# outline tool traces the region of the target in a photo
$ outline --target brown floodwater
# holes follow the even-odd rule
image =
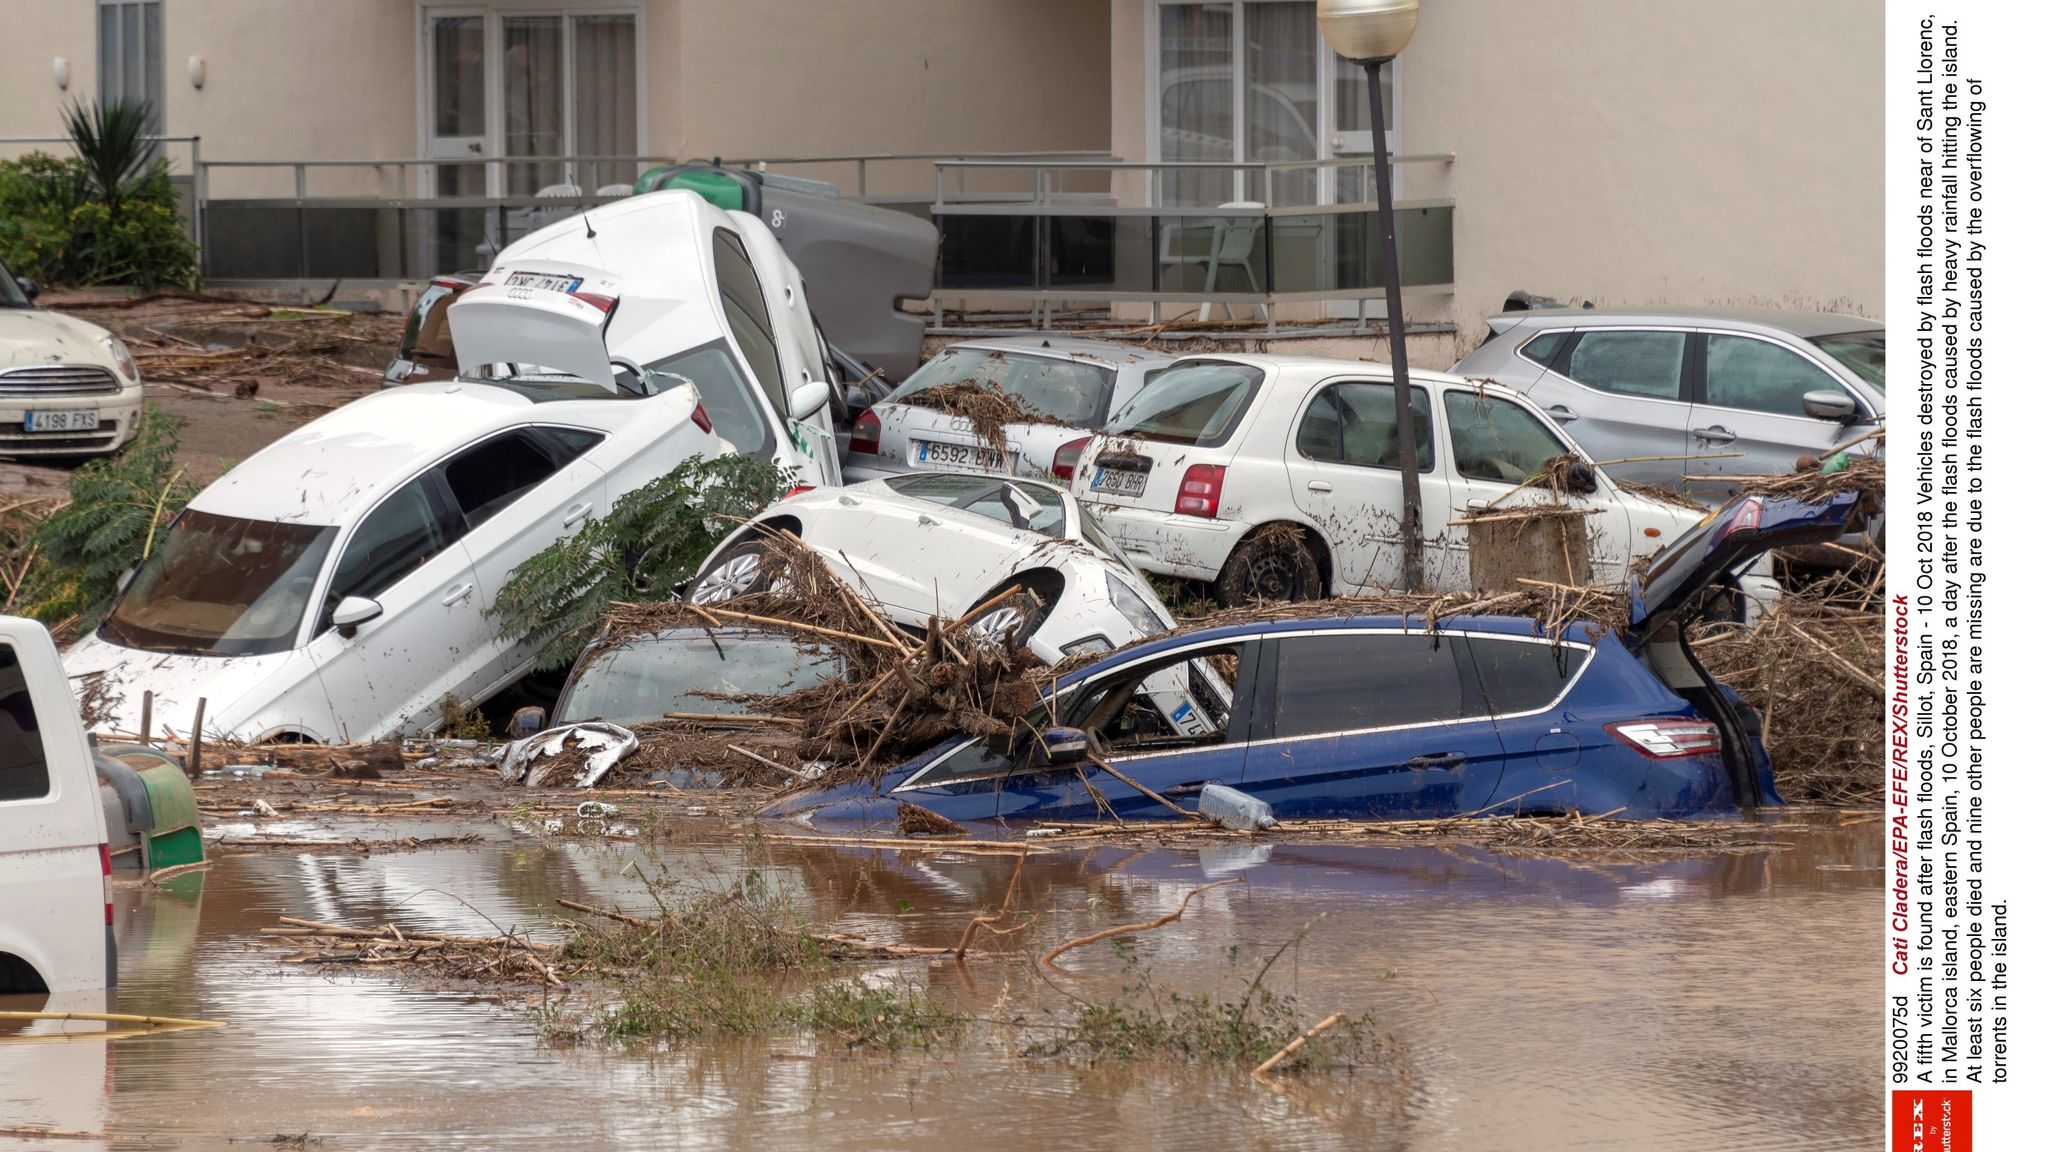
[[[38,1125],[101,1137],[0,1140],[0,1148],[213,1148],[308,1134],[327,1148],[751,1148],[962,1148],[996,1139],[1006,1148],[1682,1149],[1867,1147],[1880,1126],[1877,950],[1881,841],[1874,819],[1801,816],[1772,832],[1788,846],[1775,851],[1624,862],[1505,856],[1457,845],[1246,844],[1196,850],[1100,848],[1031,856],[1018,898],[1040,921],[965,969],[915,962],[901,968],[976,1016],[1030,1015],[1061,998],[1023,958],[1071,936],[1172,911],[1192,886],[1236,875],[1244,882],[1197,896],[1183,920],[1135,937],[1129,953],[1158,986],[1229,994],[1271,950],[1315,922],[1268,977],[1312,1019],[1338,1009],[1369,1016],[1395,1054],[1358,1072],[1288,1078],[1285,1093],[1256,1085],[1244,1072],[1155,1065],[1099,1066],[1017,1055],[995,1027],[943,1055],[849,1053],[831,1041],[782,1036],[634,1051],[544,1045],[526,1008],[487,989],[450,990],[341,967],[282,966],[256,933],[281,915],[467,934],[550,924],[556,896],[623,908],[652,907],[642,873],[707,884],[752,870],[790,896],[801,915],[883,940],[952,945],[970,916],[1001,904],[1012,860],[943,849],[909,852],[774,842],[744,847],[722,832],[638,842],[500,832],[486,843],[364,855],[283,851],[221,857],[210,874],[117,891],[122,986],[107,998],[0,998],[0,1006],[206,1017],[229,1027],[137,1039],[18,1043],[57,1027],[0,1025],[0,1128]],[[1090,999],[1114,995],[1129,976],[1115,949],[1099,944],[1068,955],[1058,987]]]

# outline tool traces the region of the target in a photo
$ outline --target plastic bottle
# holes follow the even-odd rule
[[[1278,823],[1269,804],[1230,787],[1211,783],[1202,787],[1197,808],[1198,814],[1217,823],[1223,828],[1235,830],[1265,830],[1275,827]]]

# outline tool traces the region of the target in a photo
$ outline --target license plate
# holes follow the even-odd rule
[[[72,410],[28,411],[24,418],[25,431],[32,432],[90,431],[98,428],[101,414],[95,409],[70,409]]]
[[[1143,496],[1149,473],[1132,470],[1097,467],[1090,486],[1093,491],[1126,496]]]
[[[521,271],[514,271],[508,274],[504,283],[508,287],[536,289],[544,291],[567,293],[575,292],[583,282],[583,278],[571,275]]]
[[[986,472],[1005,472],[1003,459],[994,449],[985,447],[913,440],[915,462],[922,466],[966,468]]]

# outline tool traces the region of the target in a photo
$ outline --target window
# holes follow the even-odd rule
[[[1457,472],[1467,478],[1519,484],[1543,470],[1549,460],[1572,451],[1532,413],[1513,402],[1460,389],[1444,391],[1447,427]]]
[[[705,411],[711,418],[715,434],[732,443],[740,454],[771,460],[777,448],[770,415],[760,406],[757,392],[741,371],[728,348],[720,341],[653,364],[647,372],[648,383],[657,392],[665,391],[686,380],[695,386]]]
[[[1559,698],[1589,654],[1581,647],[1548,643],[1486,638],[1474,635],[1468,638],[1487,710],[1496,716],[1546,709]]]
[[[983,476],[943,473],[921,473],[887,477],[883,483],[899,494],[974,513],[1004,525],[1063,540],[1066,535],[1064,504],[1057,490],[1026,482],[995,480]]]
[[[795,638],[779,634],[711,635],[700,632],[673,631],[630,641],[593,658],[575,679],[558,711],[557,723],[596,718],[623,725],[654,723],[676,710],[723,715],[743,715],[758,711],[754,702],[731,697],[778,695],[809,688],[844,672],[842,659]]]
[[[1296,438],[1297,451],[1310,460],[1392,469],[1400,467],[1393,384],[1346,382],[1325,387],[1305,409]],[[1433,467],[1433,441],[1427,390],[1419,386],[1410,386],[1410,408],[1415,434],[1418,471],[1429,472]]]
[[[1834,334],[1809,338],[1810,342],[1851,370],[1866,383],[1882,392],[1885,386],[1885,331],[1881,330]]]
[[[240,655],[286,651],[293,647],[318,575],[337,531],[331,527],[234,518],[189,509],[179,515],[152,555],[143,563],[100,629],[115,644],[155,651]]]
[[[565,464],[581,456],[606,438],[604,434],[586,429],[547,426],[534,428],[529,431],[552,448],[558,461]]]
[[[1306,737],[1347,731],[1456,720],[1478,712],[1466,703],[1451,637],[1389,633],[1342,633],[1280,637],[1275,688],[1275,737]]]
[[[1525,358],[1543,367],[1549,367],[1550,363],[1569,336],[1569,332],[1547,332],[1526,342],[1520,349],[1520,354]]]
[[[97,11],[98,93],[102,105],[118,101],[147,101],[155,112],[153,132],[161,132],[164,98],[161,0],[101,0]]]
[[[1263,377],[1261,370],[1231,363],[1196,362],[1174,367],[1139,392],[1103,429],[1107,435],[1127,435],[1177,443],[1211,446],[1227,441]]]
[[[1564,374],[1586,386],[1618,394],[1676,401],[1681,399],[1686,334],[1681,332],[1629,331],[1583,332],[1563,369]]]
[[[0,642],[0,803],[38,799],[48,795],[50,788],[46,759],[38,721],[18,657],[10,645]]]
[[[765,391],[778,417],[787,417],[783,380],[774,339],[774,330],[760,283],[737,235],[722,229],[714,234],[714,266],[725,314],[744,358]]]
[[[423,480],[415,480],[388,497],[357,526],[340,560],[325,604],[328,618],[341,600],[350,596],[375,597],[438,554],[450,541],[443,530]]]
[[[1829,373],[1805,357],[1781,345],[1742,336],[1709,334],[1706,339],[1705,374],[1703,404],[1793,416],[1804,416],[1803,395],[1814,390],[1840,394],[1845,390]]]
[[[1103,415],[1116,373],[1105,365],[1021,354],[1003,350],[949,348],[917,370],[891,398],[897,401],[931,388],[959,384],[980,384],[992,387],[1014,399],[1025,413],[1045,417],[1069,426],[1093,427]]]
[[[1075,703],[1063,710],[1061,722],[1090,731],[1114,757],[1223,744],[1229,739],[1236,680],[1247,645],[1239,642],[1172,657],[1090,685]]]
[[[443,466],[443,474],[469,529],[474,529],[553,475],[559,467],[542,449],[520,432],[505,434],[468,449]]]

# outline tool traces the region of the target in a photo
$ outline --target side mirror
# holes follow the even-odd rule
[[[1591,495],[1598,492],[1597,476],[1592,466],[1583,460],[1574,460],[1567,467],[1565,477],[1565,488],[1574,495]]]
[[[333,623],[345,638],[353,636],[361,625],[381,616],[383,609],[379,601],[359,596],[347,596],[337,606],[332,617]]]
[[[19,289],[26,298],[32,301],[38,297],[40,290],[39,284],[32,279],[22,278],[17,278],[17,284]]]
[[[807,419],[825,406],[831,398],[831,386],[824,380],[813,380],[799,386],[790,396],[790,413],[792,418],[799,420]]]
[[[1806,416],[1819,420],[1846,423],[1855,419],[1858,409],[1855,401],[1845,393],[1834,391],[1811,391],[1802,395],[1802,408]]]
[[[1088,760],[1088,736],[1084,730],[1065,727],[1051,727],[1033,735],[1030,759],[1034,767],[1049,768],[1074,765]]]

